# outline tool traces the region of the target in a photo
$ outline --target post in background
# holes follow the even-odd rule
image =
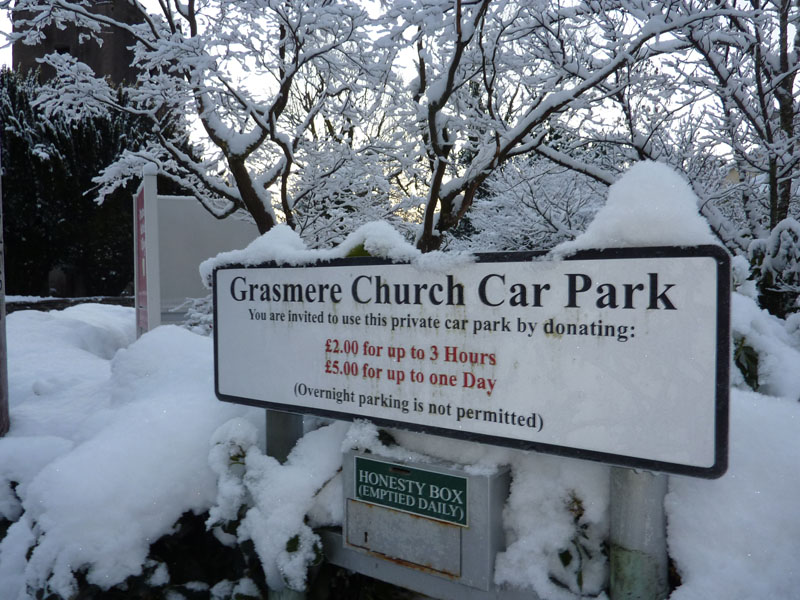
[[[5,316],[5,297],[4,264],[3,227],[2,202],[2,183],[0,179],[0,437],[9,431],[10,423],[8,401],[7,358]],[[0,148],[0,174],[2,171],[2,151]]]

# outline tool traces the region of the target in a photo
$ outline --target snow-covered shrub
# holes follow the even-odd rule
[[[741,389],[749,389],[771,395],[800,399],[800,376],[796,367],[800,362],[800,313],[789,314],[785,319],[777,317],[763,306],[763,293],[758,275],[764,268],[752,268],[748,259],[741,255],[733,257],[731,264],[732,269],[731,324],[732,348],[731,384]],[[761,265],[767,264],[774,268],[781,264],[787,267],[783,272],[798,274],[798,246],[794,246],[794,259],[788,258],[792,256],[792,250],[784,245],[784,251],[775,254],[778,258],[766,258],[762,256]],[[763,243],[761,247],[779,250],[780,244]],[[776,234],[772,242],[779,242],[782,234]],[[759,245],[754,242],[753,249]]]
[[[235,419],[221,426],[212,438],[213,445],[209,457],[209,463],[218,476],[218,495],[207,522],[208,528],[220,530],[231,543],[247,546],[252,545],[260,560],[269,588],[303,590],[309,585],[308,571],[322,561],[321,542],[308,515],[313,512],[318,515],[326,511],[314,510],[318,496],[331,497],[326,492],[341,468],[341,453],[328,451],[332,447],[338,449],[349,425],[340,422],[324,426],[307,434],[299,441],[284,464],[263,453],[256,443],[257,433],[254,426],[244,419]],[[332,521],[341,521],[339,516]]]
[[[777,224],[766,239],[757,239],[749,247],[750,259],[754,266],[754,276],[760,294],[759,298],[761,305],[775,315],[782,318],[800,309],[798,302],[800,298],[800,222],[792,218],[786,218]]]
[[[607,583],[607,531],[590,520],[583,519],[586,512],[584,501],[571,490],[565,508],[573,517],[574,533],[568,546],[557,553],[558,561],[550,560],[550,576],[554,584],[561,586],[579,595],[598,596],[604,589]]]
[[[800,338],[797,327],[797,318],[784,320],[774,316],[759,306],[755,299],[742,293],[734,292],[731,297],[731,330],[733,342],[732,349],[733,368],[731,370],[731,382],[733,386],[743,389],[749,388],[771,396],[777,396],[800,400],[800,371],[796,368],[800,361]]]
[[[181,325],[183,327],[194,333],[205,336],[211,335],[213,328],[213,296],[210,294],[202,298],[189,298],[184,302],[173,309],[173,312],[178,312],[185,311],[185,317]]]
[[[597,597],[604,593],[608,579],[608,558],[606,550],[608,533],[609,471],[607,466],[585,462],[520,452],[512,458],[512,485],[504,515],[504,522],[507,532],[507,549],[496,557],[495,583],[533,589],[541,597],[556,600],[571,600],[576,597]]]

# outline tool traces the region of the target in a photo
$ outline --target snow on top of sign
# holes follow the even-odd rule
[[[304,243],[299,234],[286,225],[281,224],[274,227],[267,233],[253,240],[246,248],[223,252],[201,263],[199,267],[202,280],[208,285],[213,271],[216,267],[232,264],[240,264],[249,266],[270,261],[289,264],[301,264],[309,260],[308,256],[311,252]]]
[[[307,246],[298,233],[284,224],[278,225],[249,244],[246,248],[221,253],[201,263],[199,268],[201,277],[205,285],[210,287],[213,269],[230,265],[254,266],[269,262],[290,266],[298,266],[345,257],[357,252],[362,248],[369,256],[383,258],[398,262],[409,262],[424,270],[443,270],[475,259],[469,254],[433,252],[424,254],[407,241],[399,232],[385,221],[366,223],[352,233],[338,246],[328,249],[312,249]]]
[[[687,246],[717,243],[706,220],[698,212],[698,199],[686,180],[669,166],[651,161],[644,161],[635,164],[615,183],[610,187],[607,201],[597,214],[584,233],[574,240],[560,244],[552,252],[553,257],[565,256],[582,249],[599,249],[615,247],[656,246]]]
[[[345,257],[363,245],[363,249],[371,256],[386,258],[396,261],[412,261],[420,256],[421,252],[412,245],[396,230],[386,222],[379,221],[364,224],[348,236],[342,244],[328,251],[319,251],[329,254],[331,258]]]
[[[460,468],[471,475],[490,475],[496,473],[500,467],[510,464],[518,452],[508,448],[487,445],[478,442],[442,437],[400,429],[392,429],[391,434],[396,444],[387,445],[381,440],[379,429],[376,425],[368,421],[356,420],[348,431],[341,448],[344,453],[352,450],[365,451],[391,461],[422,464],[433,463]]]

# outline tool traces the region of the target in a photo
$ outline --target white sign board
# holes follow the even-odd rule
[[[222,252],[244,247],[258,237],[258,230],[254,223],[233,218],[215,219],[194,197],[157,195],[158,215],[158,268],[160,299],[161,322],[165,324],[184,321],[186,309],[175,311],[190,298],[205,298],[209,292],[203,285],[197,268],[201,262]]]
[[[202,283],[197,267],[201,262],[224,251],[244,247],[258,236],[258,230],[254,224],[232,218],[216,219],[194,197],[157,195],[157,171],[152,164],[144,168],[142,184],[134,198],[134,246],[135,298],[137,337],[161,324],[178,323],[185,321],[187,309],[184,305],[190,299],[204,298],[209,294]]]
[[[342,419],[366,418],[380,424],[654,470],[708,477],[721,476],[727,465],[727,408],[729,353],[729,259],[721,248],[707,246],[692,248],[644,248],[583,252],[563,261],[547,261],[531,253],[481,255],[476,263],[433,270],[373,259],[346,259],[304,267],[227,267],[216,270],[214,288],[216,389],[219,399]]]

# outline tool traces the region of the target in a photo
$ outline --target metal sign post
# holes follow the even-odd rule
[[[668,565],[664,503],[668,480],[666,475],[615,467],[611,469],[610,508],[610,597],[614,600],[662,600],[668,596]]]
[[[266,455],[273,457],[281,463],[285,462],[289,454],[297,442],[303,435],[303,415],[273,410],[266,410]]]
[[[3,228],[2,201],[2,184],[0,181],[0,436],[2,436],[8,431],[10,424],[8,401],[7,359],[5,316],[5,296],[4,263]],[[2,170],[2,152],[0,149],[0,173]]]

